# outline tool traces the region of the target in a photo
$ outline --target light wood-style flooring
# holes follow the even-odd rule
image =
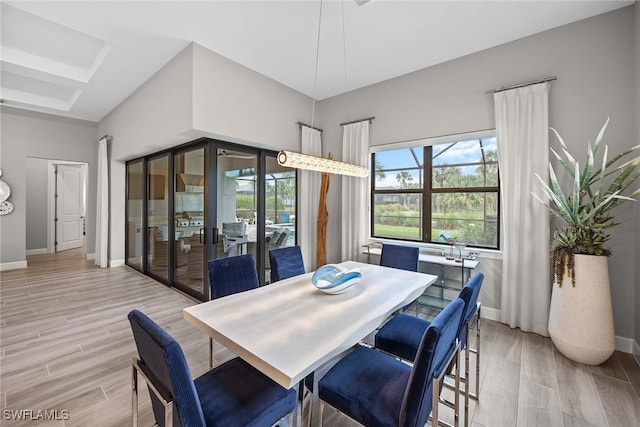
[[[74,250],[55,254],[28,257],[28,269],[0,272],[0,426],[123,426],[131,424],[130,362],[136,351],[126,315],[132,308],[140,309],[166,329],[181,343],[194,377],[202,374],[208,366],[208,338],[182,318],[182,308],[192,305],[195,301],[127,267],[100,269],[84,259],[79,251]],[[481,400],[471,404],[472,426],[640,426],[640,368],[631,355],[617,352],[603,366],[589,367],[571,362],[557,352],[548,338],[522,332],[497,322],[482,321]],[[140,426],[154,425],[146,392],[141,397]],[[330,412],[324,423],[329,426],[354,426],[344,415]],[[217,361],[229,359],[233,354],[220,347],[215,352]],[[30,418],[45,418],[43,411],[57,420],[34,420]],[[21,414],[22,420],[11,419]],[[433,313],[421,312],[426,317]],[[448,417],[446,409],[440,411]]]

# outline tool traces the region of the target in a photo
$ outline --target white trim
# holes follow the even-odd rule
[[[47,178],[47,253],[55,253],[56,249],[55,244],[55,200],[56,178],[55,170],[57,165],[80,165],[83,172],[83,190],[84,209],[85,225],[87,221],[86,214],[87,185],[88,181],[88,163],[68,160],[48,159]],[[83,243],[82,247],[86,247],[86,236],[83,236]]]
[[[46,226],[47,230],[47,253],[54,253],[55,251],[55,198],[55,179],[56,181],[55,168],[58,162],[55,160],[48,160],[47,177],[47,222]]]
[[[48,252],[48,248],[41,248],[39,249],[34,249],[26,250],[26,256],[39,255],[50,253]]]
[[[500,311],[501,310],[488,307],[486,307],[483,305],[481,309],[481,318],[495,321],[500,322],[499,320],[500,316]]]
[[[125,259],[119,259],[115,260],[110,260],[109,263],[109,268],[117,267],[126,265],[125,264]]]
[[[471,140],[487,137],[496,137],[496,128],[488,129],[470,132],[433,137],[389,143],[371,146],[369,151],[371,153],[421,146],[432,146],[440,143]]]
[[[19,269],[27,268],[27,262],[26,260],[24,261],[11,262],[5,263],[1,263],[0,266],[0,271],[12,270]]]
[[[633,339],[625,337],[615,336],[615,349],[622,352],[629,353],[633,354],[634,341]]]
[[[615,350],[626,353],[629,353],[633,355],[637,363],[640,365],[640,346],[637,341],[630,338],[615,336]],[[500,322],[500,310],[494,308],[486,307],[483,305],[481,309],[481,318],[484,319]]]
[[[87,260],[91,260],[95,259],[95,253],[88,253],[86,254],[86,258]]]

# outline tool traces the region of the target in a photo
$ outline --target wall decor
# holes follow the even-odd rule
[[[9,214],[14,210],[14,206],[11,202],[7,200],[11,196],[10,187],[4,180],[0,179],[0,215],[5,215]],[[2,175],[2,171],[0,168],[0,178]]]

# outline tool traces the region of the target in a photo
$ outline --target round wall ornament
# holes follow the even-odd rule
[[[14,206],[11,202],[7,200],[11,194],[10,187],[4,180],[0,179],[0,215],[5,215],[9,214],[14,210]],[[0,168],[0,178],[2,175],[2,171]]]

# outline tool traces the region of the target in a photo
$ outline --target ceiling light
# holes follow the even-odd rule
[[[363,167],[329,159],[287,151],[279,151],[277,158],[278,163],[282,166],[299,169],[312,170],[322,172],[359,177],[367,177],[369,173],[368,168]]]

